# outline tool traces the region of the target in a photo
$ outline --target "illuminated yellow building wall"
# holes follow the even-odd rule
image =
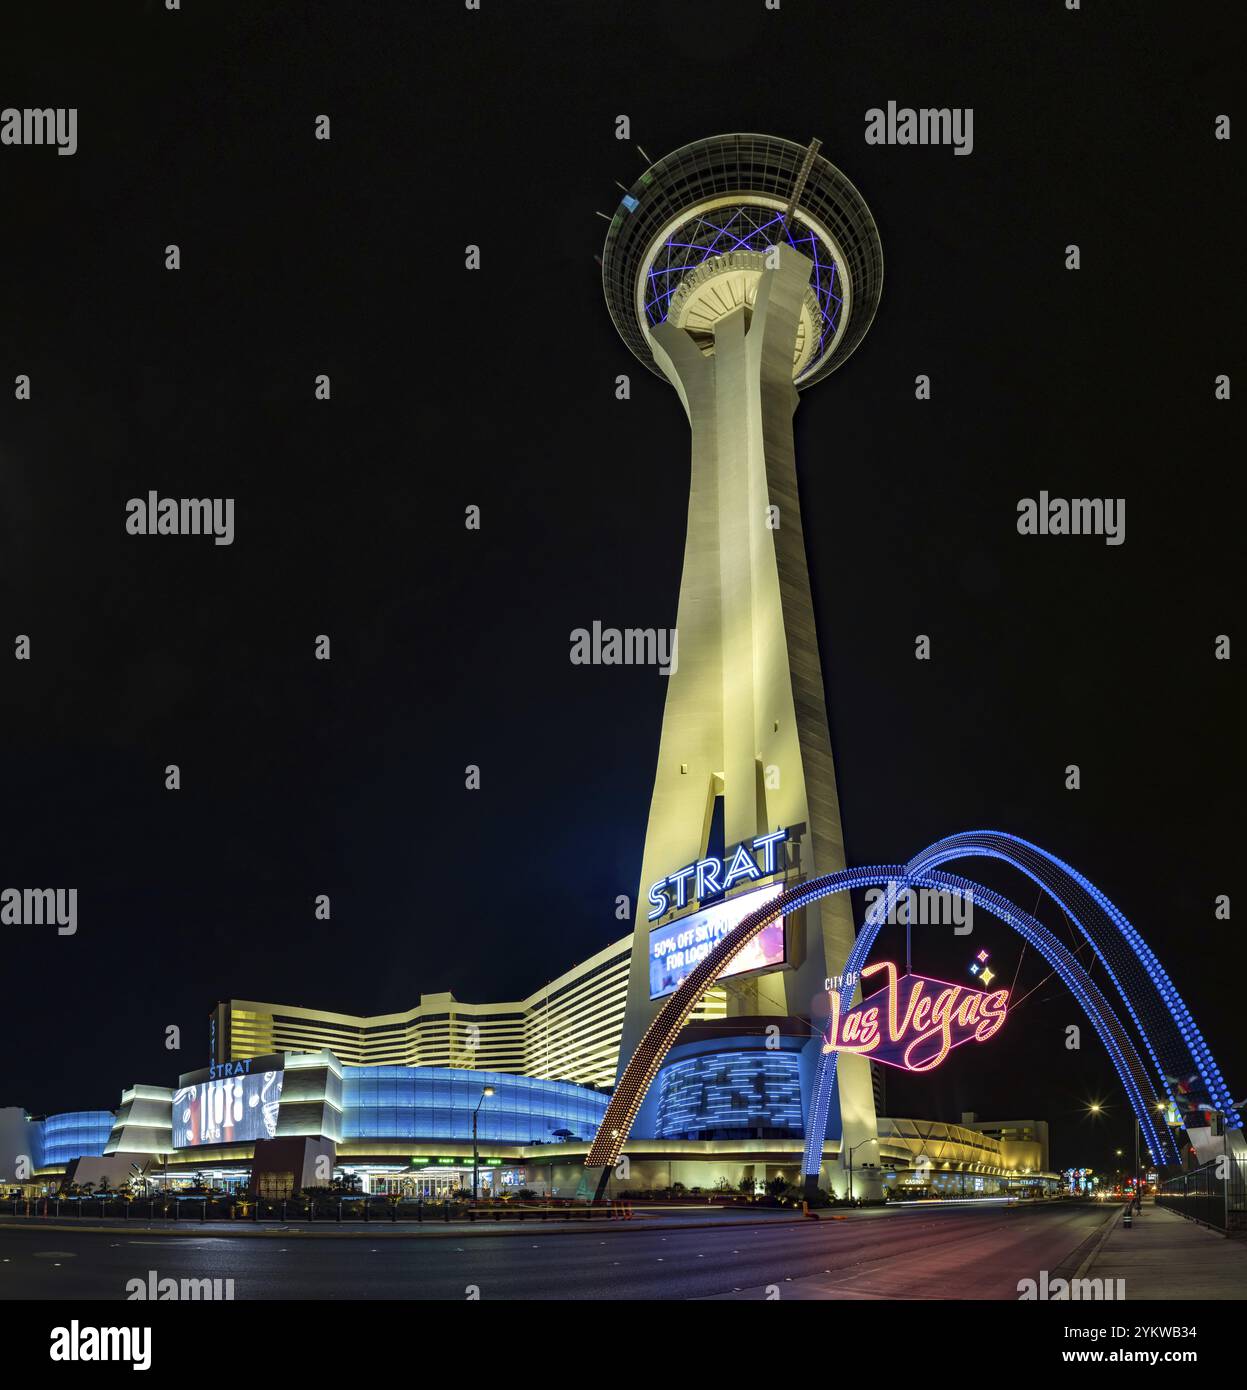
[[[474,1004],[456,1000],[451,993],[422,994],[416,1007],[398,1013],[362,1016],[298,1006],[234,999],[217,1011],[218,1060],[234,1060],[280,1052],[331,1049],[345,1066],[392,1065],[492,1070],[608,1088],[615,1084],[633,938],[621,938],[522,1000],[494,1004]],[[704,1003],[698,1017],[722,1017],[725,1010],[723,991],[717,990]]]

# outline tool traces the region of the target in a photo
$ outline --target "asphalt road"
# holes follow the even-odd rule
[[[155,1270],[158,1277],[234,1279],[234,1299],[672,1299],[719,1297],[778,1297],[1016,1299],[1018,1279],[1072,1272],[1076,1251],[1098,1232],[1107,1215],[1104,1207],[1056,1203],[1031,1207],[955,1207],[858,1211],[839,1221],[667,1229],[663,1221],[577,1234],[534,1229],[520,1234],[377,1240],[251,1238],[0,1228],[0,1299],[125,1299],[127,1282]]]

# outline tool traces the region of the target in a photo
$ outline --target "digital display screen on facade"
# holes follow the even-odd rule
[[[174,1092],[172,1108],[172,1140],[174,1148],[275,1138],[283,1075],[282,1071],[272,1070],[217,1079],[183,1087]]]
[[[780,895],[783,885],[773,885],[719,903],[662,927],[651,930],[649,946],[650,998],[655,999],[674,992],[694,967],[747,916]],[[721,979],[782,965],[785,961],[784,919],[780,917],[761,931],[721,975]]]

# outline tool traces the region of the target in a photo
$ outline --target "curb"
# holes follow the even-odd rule
[[[603,1219],[599,1222],[571,1223],[513,1223],[479,1228],[400,1231],[370,1230],[307,1230],[213,1229],[187,1221],[176,1228],[149,1228],[134,1224],[118,1226],[98,1226],[51,1222],[29,1225],[0,1220],[0,1232],[15,1230],[74,1232],[180,1238],[271,1239],[389,1240],[404,1239],[412,1240],[531,1236],[538,1227],[545,1233],[589,1235],[600,1233],[603,1228],[616,1234],[661,1232],[671,1230],[712,1229],[807,1225],[806,1217],[771,1218],[760,1221],[725,1221],[668,1222],[652,1218],[631,1221]]]
[[[1103,1247],[1115,1229],[1125,1210],[1124,1206],[1117,1206],[1115,1211],[1105,1222],[1092,1249],[1076,1269],[1072,1277],[1074,1279],[1082,1278],[1089,1270],[1099,1256]]]

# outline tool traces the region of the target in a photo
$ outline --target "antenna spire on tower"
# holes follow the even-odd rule
[[[815,158],[821,146],[821,142],[817,137],[810,142],[801,165],[797,173],[789,203],[785,211],[783,219],[786,228],[795,210],[798,202],[803,191]]]

